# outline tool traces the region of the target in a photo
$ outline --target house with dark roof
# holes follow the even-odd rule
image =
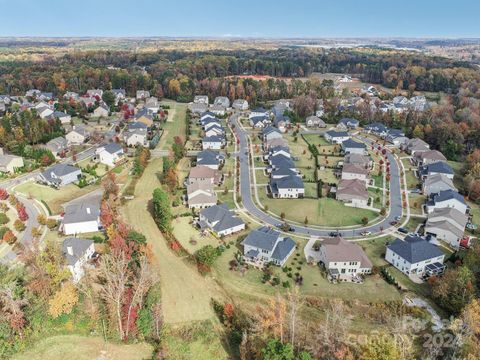
[[[245,229],[245,224],[233,211],[229,209],[227,204],[223,204],[219,205],[215,205],[200,211],[198,225],[202,229],[208,228],[218,236],[226,236],[241,231]]]
[[[387,244],[385,259],[391,264],[402,272],[407,275],[416,275],[420,276],[427,275],[437,275],[443,273],[445,267],[444,262],[445,255],[439,248],[421,237],[414,235],[409,235],[403,240],[396,238],[392,243]]]
[[[67,140],[63,137],[59,136],[47,142],[44,146],[47,149],[51,151],[54,156],[58,157],[68,148],[68,144]]]
[[[113,167],[124,159],[124,154],[123,147],[115,142],[113,142],[106,145],[104,145],[96,149],[96,156],[99,162],[108,166]]]
[[[349,138],[341,143],[342,151],[346,154],[353,154],[366,155],[367,153],[367,148],[365,144],[360,142],[355,141]]]
[[[235,99],[233,102],[232,107],[237,110],[248,110],[249,105],[247,100],[243,99]]]
[[[388,128],[384,125],[380,123],[377,122],[366,125],[364,128],[364,131],[368,133],[372,133],[378,136],[383,137],[387,135],[387,132]]]
[[[205,166],[214,170],[218,170],[220,166],[224,163],[225,159],[226,158],[217,151],[207,149],[202,151],[197,154],[197,160],[196,162],[197,166]]]
[[[439,193],[440,191],[451,190],[457,191],[451,178],[444,174],[440,173],[441,174],[436,174],[428,175],[425,179],[423,183],[422,190],[425,195],[429,196],[433,194]]]
[[[346,131],[342,131],[330,130],[324,133],[324,135],[325,139],[330,143],[335,144],[339,144],[351,138],[350,137],[349,135]]]
[[[279,115],[275,116],[273,121],[273,125],[281,131],[279,132],[285,133],[290,125],[291,123],[291,121],[289,117],[285,115]]]
[[[252,127],[259,129],[261,129],[265,127],[269,124],[270,124],[270,119],[266,116],[254,116],[249,118],[249,122]]]
[[[321,242],[319,250],[319,257],[320,261],[328,272],[331,279],[345,281],[356,281],[360,275],[370,274],[373,266],[371,262],[363,250],[358,244],[348,241],[347,241],[340,237],[326,238]]]
[[[59,229],[66,235],[75,235],[83,233],[90,233],[98,231],[101,227],[100,216],[100,198],[98,197],[89,199],[76,201],[66,206],[61,224]]]
[[[62,254],[65,259],[66,265],[72,274],[73,280],[74,282],[78,282],[85,274],[85,267],[89,260],[93,258],[95,253],[94,241],[89,239],[85,239],[70,237],[65,239],[62,245]]]
[[[432,213],[435,209],[446,208],[454,208],[464,214],[467,213],[468,207],[463,196],[454,190],[445,190],[432,195],[427,199],[426,208],[428,213]]]
[[[405,136],[404,132],[402,130],[396,129],[389,129],[385,138],[386,141],[395,146],[401,146],[409,141],[409,138]]]
[[[337,128],[341,130],[356,129],[359,125],[359,120],[351,118],[342,118],[337,125]]]
[[[442,174],[448,178],[452,180],[453,180],[454,176],[454,172],[452,168],[446,162],[442,161],[437,161],[439,162],[430,163],[426,165],[423,165],[418,168],[419,177],[423,180],[424,180],[429,176],[431,176],[437,174]]]
[[[54,111],[52,115],[53,118],[55,119],[59,119],[62,125],[63,124],[69,124],[71,121],[71,115],[61,111]]]
[[[251,110],[250,115],[249,113],[249,118],[256,117],[268,117],[269,111],[261,107]]]
[[[281,168],[288,168],[293,170],[296,167],[293,161],[290,156],[287,156],[280,153],[280,154],[269,156],[268,160],[268,164],[269,164],[266,169],[267,173],[271,173],[273,170]]]
[[[251,231],[247,237],[243,240],[242,244],[244,248],[244,252],[243,252],[245,260],[258,266],[262,266],[268,263],[272,263],[279,266],[283,266],[295,250],[297,244],[289,237],[283,237],[279,232],[267,227],[262,227]]]
[[[269,190],[273,198],[303,198],[305,193],[304,185],[303,181],[299,175],[295,174],[293,175],[288,175],[283,177],[277,178],[271,178],[269,185]]]
[[[263,157],[266,162],[270,157],[278,156],[276,155],[282,155],[291,158],[289,147],[287,146],[277,145],[279,146],[275,146],[271,147],[264,152],[264,156]]]
[[[225,146],[226,145],[226,141],[224,136],[222,135],[215,135],[211,136],[207,136],[202,139],[202,149],[204,150],[208,149],[219,150]]]
[[[139,130],[142,131],[147,132],[148,130],[148,126],[145,124],[141,122],[129,122],[127,125],[127,131],[131,132]]]
[[[268,125],[261,131],[262,141],[268,141],[277,138],[283,138],[283,136],[278,128],[275,127],[270,125]]]
[[[82,170],[72,165],[60,163],[62,164],[57,164],[50,167],[45,170],[38,175],[37,180],[40,183],[58,188],[69,184],[77,181],[81,178],[82,174]]]

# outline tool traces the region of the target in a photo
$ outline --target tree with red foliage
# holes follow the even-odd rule
[[[133,294],[133,288],[128,288],[125,293],[124,298],[124,303],[122,307],[122,316],[123,328],[125,332],[125,336],[124,340],[127,341],[129,335],[136,335],[138,330],[137,329],[136,321],[138,316],[138,310],[139,310],[138,306],[132,306]]]
[[[0,188],[0,200],[4,200],[8,199],[9,195],[7,191],[8,190],[6,190],[2,188]]]
[[[112,208],[110,201],[107,200],[109,199],[105,199],[101,201],[100,214],[100,220],[104,228],[108,228],[111,224],[112,225],[115,219],[116,213],[114,208]]]
[[[104,190],[104,198],[109,198],[111,194],[115,199],[118,195],[118,193],[119,189],[117,184],[116,183],[116,177],[114,173],[112,172],[108,172],[104,177],[102,181],[102,186]]]
[[[17,238],[16,237],[11,230],[7,230],[4,235],[3,237],[3,241],[10,245],[12,245],[16,242]]]
[[[224,306],[224,307],[223,311],[226,318],[231,319],[233,317],[234,313],[234,305],[230,303],[226,303]]]
[[[51,158],[47,155],[49,154],[44,154],[43,156],[42,154],[41,161],[40,159],[42,165],[45,166],[47,166],[51,164],[52,162]]]
[[[22,221],[26,221],[29,217],[23,204],[24,203],[18,202],[17,201],[16,208],[17,212],[20,220]]]

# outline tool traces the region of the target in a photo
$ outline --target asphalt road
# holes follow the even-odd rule
[[[400,175],[401,171],[397,162],[392,154],[387,151],[387,156],[390,163],[390,210],[387,216],[381,221],[373,225],[362,226],[357,228],[332,228],[310,227],[294,224],[290,224],[296,234],[307,236],[315,236],[322,237],[329,236],[331,231],[338,230],[343,237],[359,237],[361,232],[368,231],[374,234],[380,234],[392,226],[389,224],[397,217],[402,215],[401,179]],[[239,142],[238,145],[239,150],[238,154],[240,161],[240,192],[245,209],[253,216],[262,222],[275,227],[282,221],[260,210],[253,200],[252,183],[250,176],[249,157],[250,155],[247,137],[247,133],[241,126],[238,120],[239,115],[235,114],[230,117],[231,123],[235,125],[235,131]],[[363,141],[370,144],[370,140],[364,137],[358,136]]]

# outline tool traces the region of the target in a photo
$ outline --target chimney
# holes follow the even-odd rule
[[[71,256],[73,256],[73,247],[71,246],[67,246],[67,253]]]

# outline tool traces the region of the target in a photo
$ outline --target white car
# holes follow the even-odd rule
[[[363,232],[359,235],[366,236],[370,236],[371,234],[371,232],[369,231],[365,231]]]

